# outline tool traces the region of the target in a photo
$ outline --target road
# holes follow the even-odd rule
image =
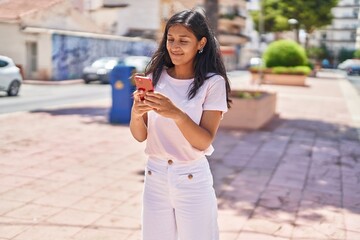
[[[31,111],[51,107],[55,107],[63,105],[74,104],[88,101],[99,100],[111,100],[111,85],[104,85],[96,83],[91,84],[75,83],[77,84],[53,85],[45,85],[23,84],[18,97],[7,97],[5,93],[0,92],[0,114],[23,111]],[[241,88],[245,85],[249,84],[251,76],[248,71],[233,71],[228,74],[231,84],[233,89]],[[348,76],[347,78],[358,91],[360,95],[360,76]]]
[[[357,90],[360,95],[360,76],[348,76],[347,78]]]
[[[87,85],[82,83],[76,83],[78,84],[55,85],[45,85],[23,84],[18,97],[8,97],[5,93],[1,93],[0,98],[0,114],[15,112],[38,110],[39,109],[83,102],[96,100],[107,99],[111,99],[111,86],[109,85],[96,84],[96,83]]]

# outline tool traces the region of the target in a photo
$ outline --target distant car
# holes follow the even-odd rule
[[[90,66],[86,66],[83,70],[83,72],[82,77],[87,84],[93,81],[99,81],[104,84],[109,83],[109,74],[114,67],[119,64],[123,63],[124,59],[124,57],[104,57],[94,61]]]
[[[19,68],[17,67],[12,59],[8,57],[0,55],[0,91],[6,91],[8,96],[17,96],[19,92],[23,79]]]
[[[339,64],[337,68],[344,71],[349,75],[360,75],[360,59],[348,59],[343,62]]]
[[[124,64],[128,66],[132,66],[136,68],[136,72],[141,73],[143,73],[144,72],[146,67],[152,58],[145,56],[129,56],[124,59]]]
[[[84,79],[85,83],[89,83],[93,81],[99,81],[104,84],[108,83],[110,82],[109,75],[112,70],[116,65],[121,64],[128,66],[132,66],[136,68],[136,72],[143,73],[145,69],[151,58],[146,56],[122,56],[120,57],[105,57],[95,60],[91,65],[84,68],[83,71],[82,78]]]
[[[258,67],[262,66],[263,61],[262,60],[261,58],[257,57],[254,57],[250,58],[250,59],[247,65],[248,68],[254,67]]]

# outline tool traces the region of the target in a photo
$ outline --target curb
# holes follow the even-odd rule
[[[62,80],[58,81],[54,80],[23,80],[23,84],[41,85],[63,85],[80,84],[84,84],[84,80],[82,79],[74,79],[70,80]]]

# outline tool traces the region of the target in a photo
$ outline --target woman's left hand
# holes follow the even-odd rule
[[[181,118],[181,116],[183,112],[173,104],[171,100],[167,97],[157,92],[148,92],[145,94],[145,98],[144,103],[153,108],[154,111],[160,115],[164,117],[175,119]]]

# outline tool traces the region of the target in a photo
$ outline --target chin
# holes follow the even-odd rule
[[[179,65],[184,61],[177,59],[171,58],[172,63],[175,65]]]

